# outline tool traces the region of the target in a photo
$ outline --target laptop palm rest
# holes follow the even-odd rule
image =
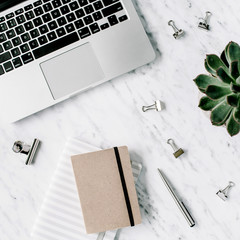
[[[82,45],[64,53],[50,59],[40,64],[41,68],[50,90],[54,99],[57,99],[73,93],[79,90],[84,89],[88,87],[94,83],[99,81],[104,78],[104,74],[93,50],[90,43],[85,43],[87,44]]]

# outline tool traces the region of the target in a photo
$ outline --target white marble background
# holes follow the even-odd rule
[[[198,107],[198,91],[192,80],[197,75],[204,72],[204,58],[207,53],[220,54],[227,43],[232,40],[240,43],[240,2],[235,0],[201,0],[197,1],[187,0],[136,0],[137,9],[157,52],[157,59],[152,63],[62,103],[19,122],[11,125],[0,124],[0,240],[30,240],[29,234],[56,166],[66,140],[70,136],[78,136],[80,140],[85,141],[98,147],[105,148],[117,145],[128,145],[132,158],[143,163],[145,168],[140,180],[141,184],[137,186],[143,221],[143,224],[136,227],[122,230],[116,239],[125,240],[165,239],[174,240],[223,240],[227,239],[236,240],[240,239],[240,181],[239,136],[231,138],[223,127],[213,127]],[[196,221],[196,227],[190,228],[174,203],[158,175],[158,166],[165,172],[182,197]],[[24,157],[13,153],[11,149],[13,142],[18,139],[31,142],[34,137],[41,139],[42,143],[36,162],[31,166],[24,166]],[[150,111],[145,113],[141,112],[141,105],[152,104],[155,99],[160,99],[167,105],[163,112]],[[211,31],[206,32],[197,28],[198,18],[205,16],[205,11],[211,11],[213,15],[210,21]],[[237,183],[230,193],[230,198],[225,202],[216,196],[216,192],[227,185],[229,179]],[[187,152],[180,158],[174,159],[170,146],[165,142],[170,137]],[[184,38],[175,41],[172,30],[167,23],[170,19],[174,19],[178,27],[187,31]]]

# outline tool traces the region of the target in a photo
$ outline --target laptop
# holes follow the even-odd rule
[[[4,0],[0,0],[0,119],[7,122],[14,122],[69,98],[74,95],[98,85],[150,62],[155,59],[155,54],[131,0]]]

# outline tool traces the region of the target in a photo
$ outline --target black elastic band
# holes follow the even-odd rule
[[[129,197],[126,184],[123,171],[121,162],[119,152],[117,147],[114,147],[114,150],[117,162],[119,172],[122,185],[123,191],[124,192],[125,200],[128,212],[130,222],[131,226],[134,226],[134,220],[131,206]]]

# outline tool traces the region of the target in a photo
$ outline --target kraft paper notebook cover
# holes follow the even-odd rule
[[[141,217],[136,193],[129,155],[127,147],[123,146],[100,151],[72,156],[71,158],[82,210],[85,224],[86,232],[89,233],[103,232],[109,230],[131,226],[141,223]]]

